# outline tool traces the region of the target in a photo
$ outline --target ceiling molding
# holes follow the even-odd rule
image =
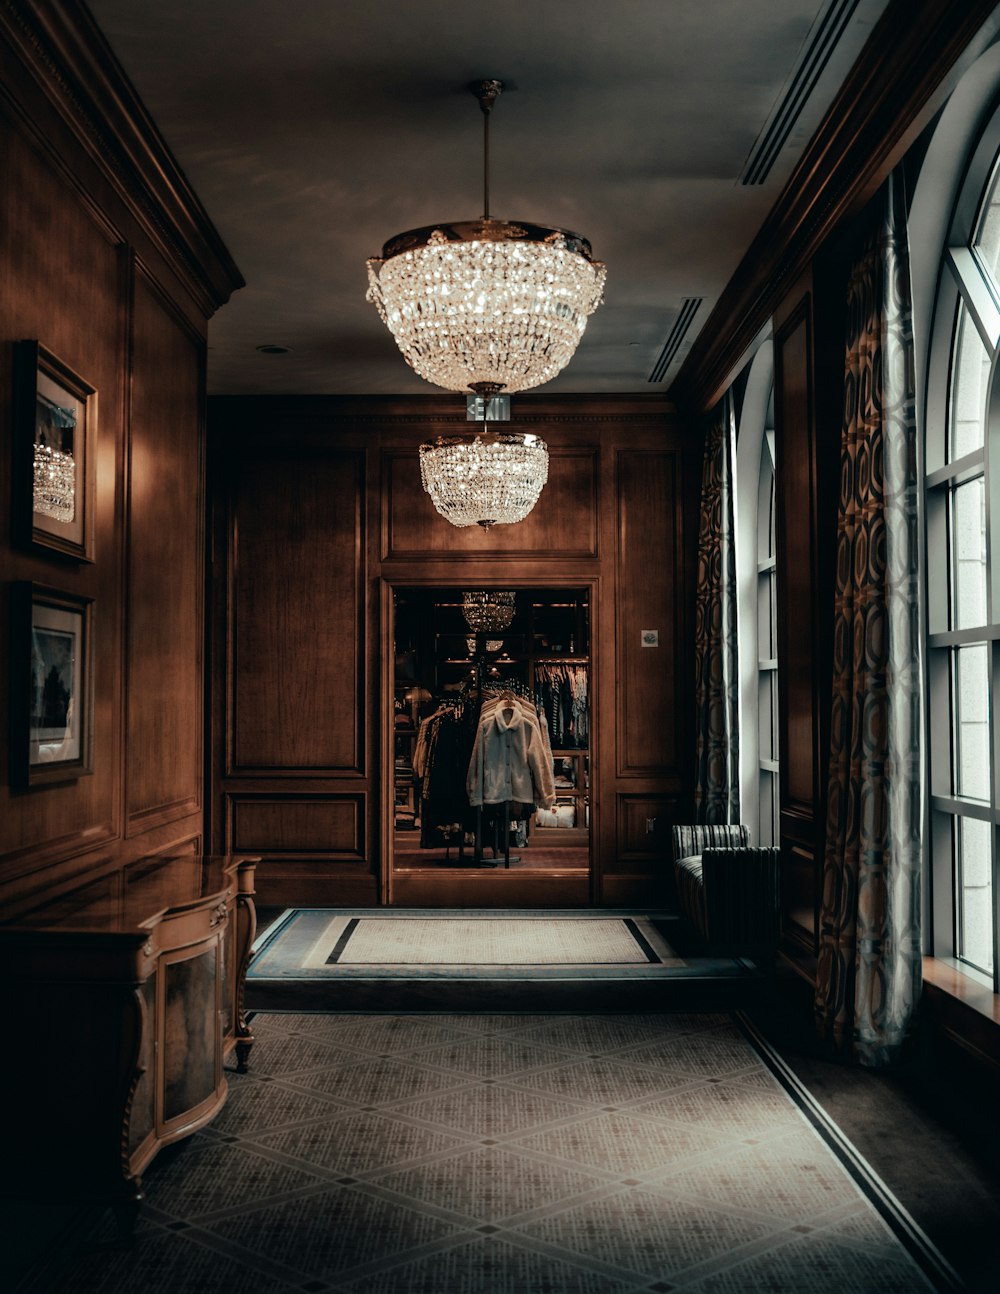
[[[950,76],[980,51],[969,46],[996,10],[995,0],[891,0],[778,199],[693,344],[669,394],[679,406],[705,412],[719,399],[739,360],[787,292],[840,221],[858,209],[871,196],[939,106]]]
[[[2,0],[0,7],[0,35],[43,92],[47,100],[110,183],[162,255],[181,278],[206,317],[228,301],[232,292],[246,284],[222,239],[87,8],[80,0]]]

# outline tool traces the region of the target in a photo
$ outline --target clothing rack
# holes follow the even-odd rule
[[[477,698],[480,714],[484,696],[493,695],[502,697],[505,692],[519,694],[529,700],[527,688],[520,680],[502,680],[494,663],[487,672],[487,655],[484,645],[485,635],[476,633],[477,648],[471,682],[474,677],[473,690]],[[474,856],[474,866],[496,865],[496,859],[490,864],[483,860],[483,804],[476,805]],[[505,870],[510,868],[510,825],[509,804],[505,803],[503,817],[504,859]]]

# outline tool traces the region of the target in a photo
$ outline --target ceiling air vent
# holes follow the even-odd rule
[[[832,0],[821,19],[814,25],[791,79],[751,151],[739,179],[741,185],[759,185],[765,182],[801,112],[826,67],[860,0]]]
[[[703,297],[690,297],[684,299],[677,317],[648,379],[651,384],[662,381],[671,363],[675,357],[693,319],[704,299]]]

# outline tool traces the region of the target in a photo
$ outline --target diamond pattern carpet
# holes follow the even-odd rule
[[[147,1197],[132,1249],[119,1248],[109,1220],[43,1287],[68,1292],[336,1291],[340,1294],[598,1294],[685,1291],[689,1294],[840,1294],[907,1294],[952,1288],[928,1244],[900,1244],[898,1213],[872,1203],[805,1110],[793,1101],[738,1020],[726,1014],[594,1015],[357,1015],[272,1013],[255,1016],[256,1041],[247,1075],[230,1074],[228,1104],[210,1127],[154,1162],[145,1181]]]

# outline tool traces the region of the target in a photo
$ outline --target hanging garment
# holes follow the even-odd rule
[[[511,699],[485,711],[478,726],[466,783],[470,804],[500,804],[506,801],[533,802],[548,808],[555,800],[551,758],[546,756],[539,723]]]
[[[538,710],[547,716],[552,740],[557,749],[586,748],[589,744],[588,666],[584,664],[556,662],[538,662],[535,668],[535,699]]]
[[[545,758],[551,764],[553,760],[548,721],[544,712],[537,709],[528,698],[515,695],[512,700],[521,710],[527,720],[539,726]],[[495,695],[488,695],[483,701],[480,713],[480,720],[485,716],[494,712],[502,694]]]

